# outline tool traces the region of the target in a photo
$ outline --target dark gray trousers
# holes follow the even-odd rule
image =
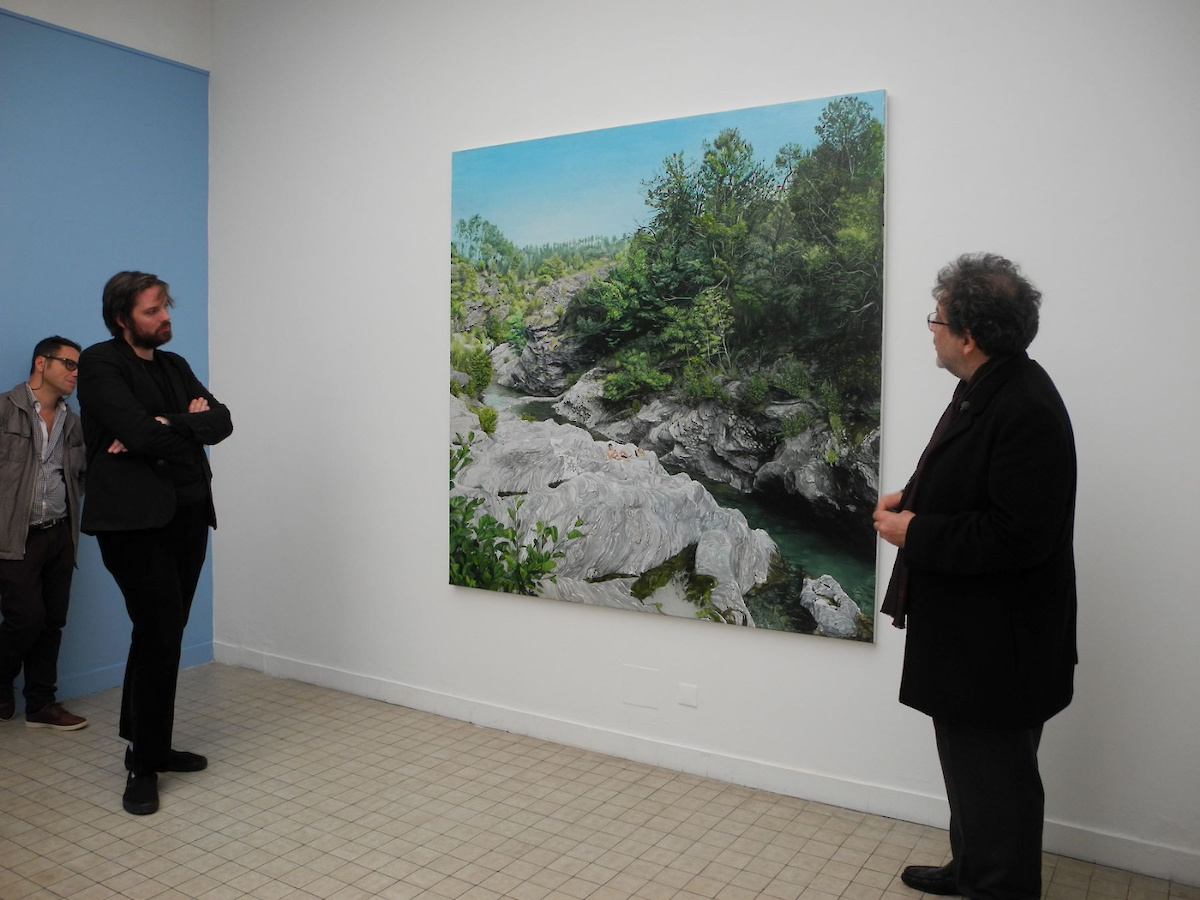
[[[1043,727],[1014,730],[955,725],[934,720],[935,734],[950,807],[950,837],[954,869],[961,894],[974,900],[1039,900],[1041,885],[1041,850],[1044,813],[1044,794],[1036,757]]]

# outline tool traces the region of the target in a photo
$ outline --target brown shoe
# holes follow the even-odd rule
[[[86,718],[72,714],[63,708],[61,704],[54,702],[46,705],[36,712],[26,714],[26,726],[30,728],[49,728],[60,731],[73,731],[81,729],[87,726],[88,722]]]

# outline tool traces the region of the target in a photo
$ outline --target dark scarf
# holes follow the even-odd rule
[[[925,465],[932,452],[941,442],[954,423],[971,409],[970,398],[983,380],[1014,357],[1008,356],[990,359],[978,368],[969,381],[960,381],[956,387],[951,400],[938,422],[926,447],[922,453],[912,477],[905,488],[900,501],[900,511],[913,509]],[[892,574],[880,611],[893,617],[893,626],[904,630],[909,603],[908,590],[909,574],[904,549],[900,548],[897,552]]]

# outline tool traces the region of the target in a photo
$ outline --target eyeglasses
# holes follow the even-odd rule
[[[949,326],[950,323],[938,319],[935,317],[939,314],[935,311],[927,315],[927,324],[930,330],[933,331],[935,325]]]
[[[78,361],[74,359],[66,358],[60,356],[46,355],[43,357],[49,360],[59,360],[69,372],[75,372],[78,368]]]

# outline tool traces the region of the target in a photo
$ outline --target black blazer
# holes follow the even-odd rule
[[[903,552],[908,571],[908,628],[900,695],[901,702],[949,723],[1014,728],[1034,728],[1068,705],[1072,697],[1076,647],[1076,583],[1072,543],[1077,473],[1073,430],[1061,397],[1043,368],[1023,354],[1001,361],[970,393],[968,408],[960,413],[928,455],[911,508],[914,512]]]
[[[230,414],[196,378],[183,356],[156,349],[167,373],[172,395],[163,410],[160,390],[144,370],[144,364],[124,339],[117,338],[89,347],[81,354],[77,389],[88,457],[88,487],[81,519],[81,529],[88,534],[162,527],[170,523],[176,509],[176,492],[171,473],[171,463],[200,463],[207,488],[211,480],[211,470],[201,446],[219,443],[233,431]],[[189,401],[202,396],[209,402],[208,412],[186,413]],[[126,446],[127,452],[114,454],[106,452],[116,438]],[[217,521],[208,489],[209,524],[215,527]],[[154,418],[161,415],[171,423],[166,427]]]

